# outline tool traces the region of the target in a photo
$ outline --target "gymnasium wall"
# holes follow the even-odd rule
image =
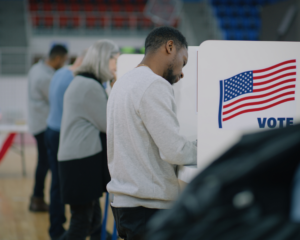
[[[264,6],[261,10],[261,16],[262,26],[260,32],[260,40],[267,41],[274,41],[278,40],[285,41],[299,41],[300,39],[299,29],[300,23],[300,19],[299,10],[295,10],[299,13],[296,12],[295,16],[291,18],[290,24],[285,34],[279,40],[278,30],[285,19],[291,10],[290,8],[294,6],[299,9],[300,4],[300,0],[287,0],[285,1],[281,1],[275,4]]]
[[[103,37],[89,36],[91,37],[73,36],[75,37],[59,36],[33,36],[30,41],[30,50],[31,54],[36,55],[47,55],[48,52],[52,45],[56,43],[60,43],[65,44],[68,48],[70,54],[75,55],[80,54],[83,49],[87,48],[95,42],[101,39],[105,39]],[[140,48],[144,46],[145,36],[137,37],[132,37],[109,37],[109,39],[115,42],[119,47],[130,46],[136,48]]]
[[[1,122],[13,122],[21,124],[27,119],[27,76],[12,76],[8,77],[2,76],[0,78],[0,111],[2,115]]]

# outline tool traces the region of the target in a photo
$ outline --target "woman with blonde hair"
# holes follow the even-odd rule
[[[75,77],[69,86],[64,96],[62,124],[61,129],[58,157],[62,199],[65,204],[70,204],[71,214],[71,220],[66,240],[84,240],[87,236],[92,234],[91,239],[100,239],[100,234],[93,234],[101,226],[101,211],[99,203],[99,199],[106,190],[106,186],[110,179],[107,164],[106,135],[106,116],[107,94],[102,84],[107,81],[115,80],[116,64],[119,53],[118,45],[108,40],[100,40],[92,45],[88,50],[81,65],[75,72]]]

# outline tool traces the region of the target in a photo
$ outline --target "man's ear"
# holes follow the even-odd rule
[[[169,55],[170,54],[174,51],[174,41],[173,40],[169,40],[169,42],[168,40],[165,46],[166,50],[166,51]]]

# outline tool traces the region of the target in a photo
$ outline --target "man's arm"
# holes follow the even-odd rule
[[[180,165],[193,164],[197,164],[197,147],[191,142],[187,141],[184,137],[179,134],[180,129],[175,110],[176,109],[174,97],[172,89],[167,81],[165,82],[158,80],[150,85],[144,94],[139,107],[140,115],[146,127],[160,151],[162,159],[172,164]]]

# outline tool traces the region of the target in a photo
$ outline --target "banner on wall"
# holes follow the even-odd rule
[[[283,127],[292,125],[296,112],[296,103],[295,99],[296,93],[296,76],[297,72],[296,59],[290,59],[274,64],[265,66],[261,69],[249,70],[239,73],[229,78],[220,81],[219,86],[220,98],[218,119],[219,129],[235,129],[256,128],[268,128]]]

